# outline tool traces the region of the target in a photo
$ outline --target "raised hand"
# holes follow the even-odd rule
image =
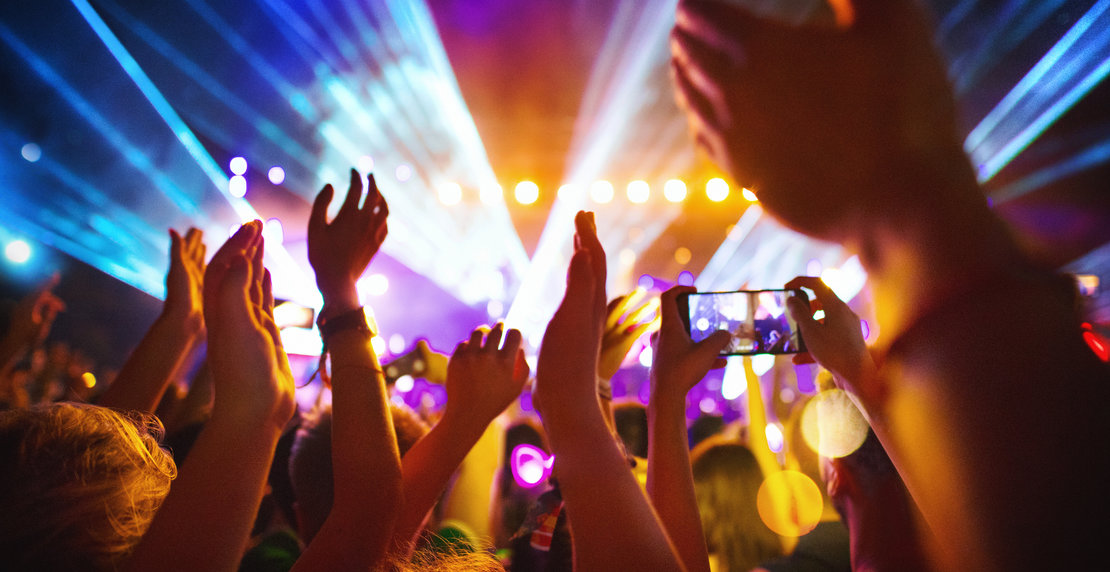
[[[818,277],[799,276],[784,285],[786,289],[806,288],[815,292],[815,298],[808,304],[796,297],[790,297],[787,301],[788,310],[798,325],[809,354],[823,367],[832,372],[839,382],[848,384],[849,388],[855,392],[867,392],[875,388],[874,384],[876,368],[863,337],[859,317]],[[823,309],[825,317],[819,321],[813,318],[813,313]]]
[[[715,0],[685,0],[680,2],[672,39],[672,73],[680,105],[686,109],[692,132],[700,146],[735,178],[758,191],[762,205],[798,231],[831,240],[843,240],[853,217],[881,202],[886,208],[915,202],[896,200],[895,195],[913,199],[908,183],[937,192],[947,192],[951,177],[975,184],[957,134],[954,103],[941,59],[933,48],[931,28],[912,0],[844,0],[832,3],[837,12],[837,24],[795,26],[763,19],[732,3]]]
[[[206,268],[205,261],[206,247],[203,241],[203,231],[191,227],[183,238],[176,230],[171,229],[170,267],[166,279],[166,295],[163,312],[184,324],[188,331],[200,336],[204,335],[203,304],[203,279]]]
[[[444,416],[464,420],[465,424],[477,427],[482,430],[520,395],[529,374],[529,368],[524,358],[521,333],[514,328],[505,333],[504,323],[498,323],[486,335],[483,343],[484,329],[475,329],[469,340],[459,343],[448,363],[446,385],[448,399]],[[504,345],[500,347],[504,333]]]
[[[637,289],[631,293],[617,297],[609,302],[598,366],[598,376],[602,379],[611,379],[619,369],[632,345],[644,334],[658,327],[660,321],[656,318],[645,319],[658,307],[654,298],[642,304],[638,304],[644,294],[643,290]]]
[[[686,393],[703,378],[710,369],[724,367],[725,359],[720,357],[720,351],[728,345],[730,337],[727,332],[719,330],[700,342],[693,342],[685,328],[679,314],[677,296],[696,292],[695,288],[687,286],[676,286],[661,294],[661,327],[655,346],[651,375],[653,402],[657,397],[684,400]]]
[[[369,175],[369,191],[361,206],[363,186],[359,173],[352,168],[348,191],[339,212],[331,222],[327,222],[327,209],[335,192],[330,184],[324,187],[313,204],[308,227],[308,258],[316,274],[317,285],[325,301],[324,314],[340,313],[359,307],[355,284],[373,257],[378,251],[388,232],[387,223],[388,207],[377,187],[373,175]]]
[[[216,396],[212,417],[224,414],[274,424],[280,429],[291,417],[295,404],[293,399],[294,382],[273,316],[274,304],[269,273],[262,264],[264,246],[261,221],[252,221],[244,225],[219,249],[210,262],[204,278],[204,315],[208,330],[208,355],[215,383]]]

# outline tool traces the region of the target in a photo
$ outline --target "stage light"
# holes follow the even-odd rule
[[[32,252],[31,246],[25,241],[20,239],[11,241],[6,245],[4,250],[6,258],[11,262],[17,264],[21,264],[25,263],[31,258]]]
[[[775,360],[775,356],[771,354],[757,354],[750,357],[753,371],[757,376],[761,376],[767,373],[774,366]]]
[[[744,394],[747,389],[747,382],[742,362],[743,357],[735,356],[727,357],[727,364],[724,373],[721,386],[721,393],[723,398],[727,400],[732,400],[737,398]]]
[[[692,255],[689,249],[685,247],[680,247],[675,250],[674,255],[674,261],[680,265],[685,265],[689,263],[691,259]]]
[[[386,355],[387,347],[386,341],[380,336],[373,336],[371,339],[371,345],[374,352],[377,356],[381,356]]]
[[[82,381],[86,388],[91,389],[95,387],[97,383],[97,379],[93,373],[86,371],[81,376]]]
[[[625,248],[620,250],[619,256],[619,260],[621,265],[627,267],[631,267],[635,262],[637,258],[636,251],[630,248]]]
[[[652,290],[655,286],[655,279],[649,275],[645,274],[641,275],[637,282],[637,285],[645,290]]]
[[[246,159],[240,156],[238,156],[231,159],[229,163],[229,168],[233,175],[237,175],[241,176],[246,173],[248,166]]]
[[[405,343],[406,341],[403,335],[399,333],[395,333],[390,336],[388,342],[388,349],[393,354],[398,355],[404,352],[405,348]]]
[[[439,184],[437,195],[439,200],[443,205],[450,206],[457,205],[462,199],[462,188],[458,183],[450,182]]]
[[[372,173],[375,165],[374,159],[368,155],[362,155],[357,159],[356,166],[360,173],[365,174]]]
[[[488,205],[497,205],[503,202],[504,198],[503,193],[503,188],[498,183],[489,183],[480,187],[479,193],[481,203]]]
[[[413,173],[412,168],[406,164],[402,164],[395,168],[395,175],[396,179],[400,182],[406,182],[411,178]]]
[[[528,181],[521,181],[516,186],[514,190],[514,195],[517,202],[522,205],[530,205],[536,202],[539,197],[539,187],[534,182]]]
[[[688,271],[683,271],[679,273],[677,281],[678,284],[684,286],[691,286],[695,284],[695,279],[692,273]]]
[[[561,199],[568,198],[574,193],[575,187],[568,184],[564,184],[558,188],[556,196]]]
[[[699,410],[706,415],[713,415],[717,413],[718,405],[714,398],[706,396],[699,401]]]
[[[742,194],[745,199],[750,202],[758,202],[758,198],[756,194],[751,190],[747,188],[742,188]]]
[[[238,175],[234,175],[228,181],[228,192],[232,197],[241,198],[245,197],[247,190],[247,182],[244,176]]]
[[[717,202],[721,202],[728,198],[729,192],[730,191],[728,183],[720,178],[713,178],[706,182],[705,190],[707,197],[710,201]]]
[[[269,169],[267,175],[270,182],[275,185],[280,185],[284,182],[286,174],[283,168],[279,166],[274,166]]]
[[[415,380],[411,375],[402,375],[395,380],[394,387],[398,392],[407,393],[413,389]],[[392,352],[396,354],[397,352]]]
[[[488,300],[486,307],[487,315],[492,318],[499,318],[503,316],[504,310],[504,304],[499,300]]]
[[[638,180],[630,182],[627,186],[627,196],[629,201],[633,203],[640,204],[646,203],[650,197],[650,187],[647,181]]]
[[[768,423],[765,427],[765,433],[768,447],[772,452],[777,453],[782,451],[784,444],[784,438],[781,427],[776,423]]]
[[[282,244],[284,240],[284,235],[283,226],[280,220],[276,218],[270,218],[264,222],[262,233],[267,246]]]
[[[685,200],[687,193],[687,186],[683,181],[676,179],[672,179],[665,182],[663,191],[664,196],[668,201],[676,203]]]
[[[614,187],[609,181],[603,180],[598,180],[591,184],[589,188],[589,192],[591,200],[598,204],[605,204],[611,202],[614,196]]]
[[[384,274],[374,273],[359,279],[356,283],[357,291],[363,296],[377,297],[385,294],[389,288],[389,280]]]
[[[638,360],[641,366],[648,368],[652,367],[654,354],[653,348],[649,345],[646,345],[641,351],[638,357]]]
[[[27,161],[33,163],[39,161],[42,155],[41,147],[34,143],[27,143],[21,147],[21,156]]]

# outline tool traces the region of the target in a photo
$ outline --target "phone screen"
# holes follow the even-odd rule
[[[680,312],[693,341],[702,341],[718,329],[728,331],[732,336],[729,344],[720,355],[785,354],[806,351],[795,322],[786,309],[786,299],[791,295],[807,300],[805,293],[800,290],[760,290],[752,291],[693,293],[679,298]]]

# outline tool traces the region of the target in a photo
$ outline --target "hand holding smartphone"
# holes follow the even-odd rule
[[[693,341],[699,342],[718,330],[728,331],[732,336],[729,344],[719,355],[790,354],[806,351],[800,332],[786,308],[786,299],[791,296],[796,296],[808,303],[808,296],[801,290],[773,289],[769,290],[693,293],[678,296],[679,313]]]

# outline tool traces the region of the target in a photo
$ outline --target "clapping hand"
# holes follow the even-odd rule
[[[456,348],[448,363],[446,385],[448,397],[445,416],[468,421],[467,425],[483,429],[519,396],[529,375],[529,368],[524,358],[521,333],[514,328],[505,332],[503,323],[498,323],[484,336],[484,328],[476,329],[468,340],[460,343]]]

